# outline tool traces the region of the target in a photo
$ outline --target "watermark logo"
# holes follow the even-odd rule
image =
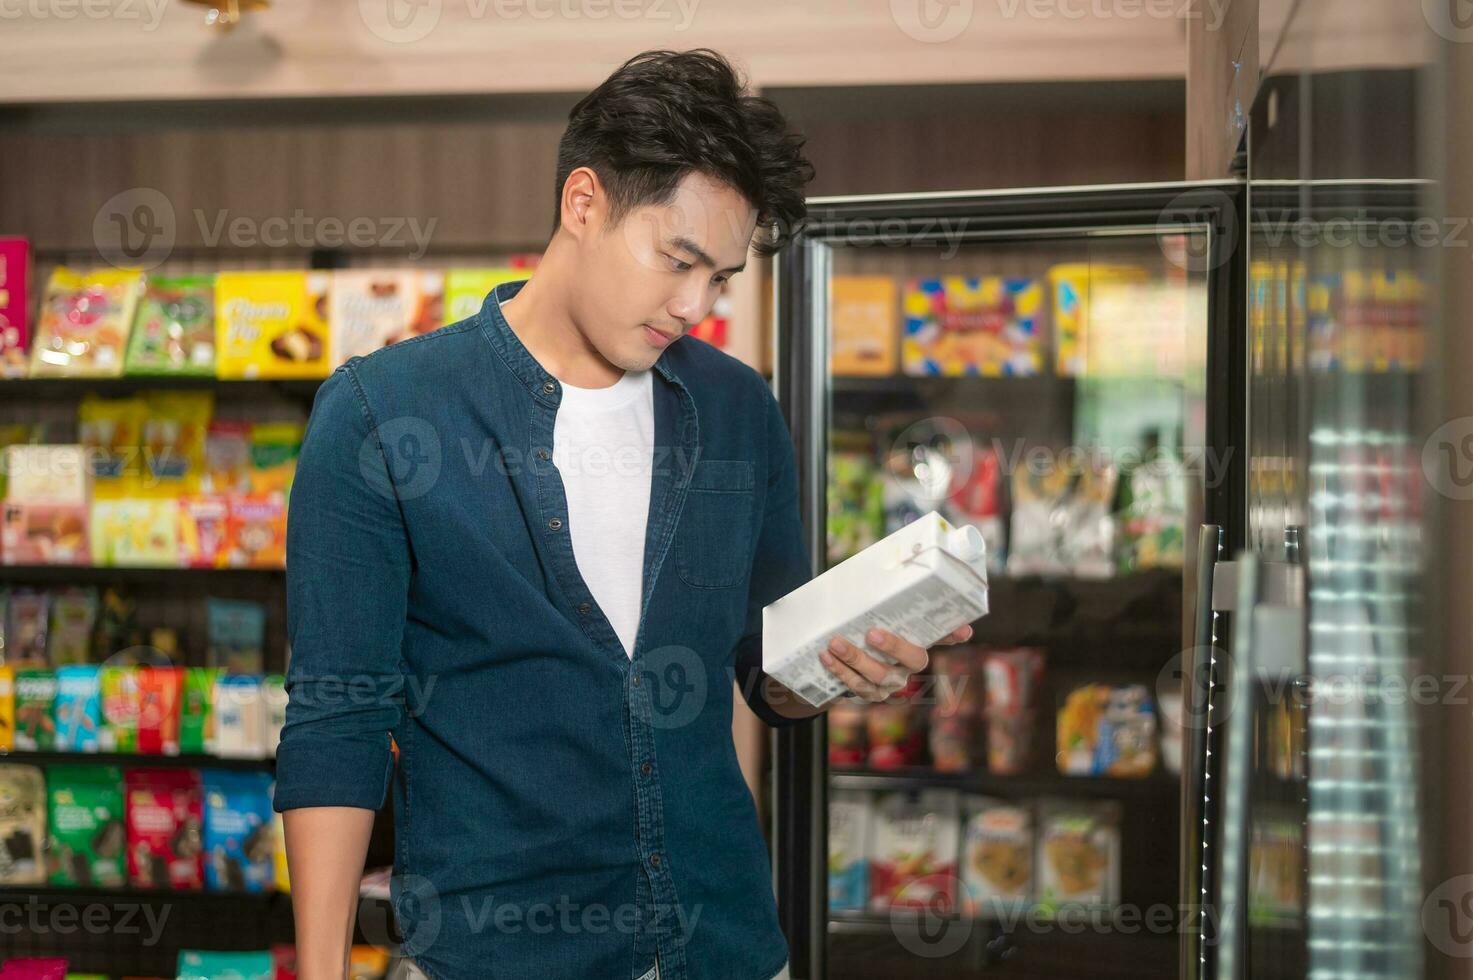
[[[443,0],[359,0],[359,15],[364,24],[373,35],[384,41],[395,44],[408,44],[424,39],[436,28],[442,15]]]
[[[1429,894],[1422,907],[1422,923],[1425,935],[1434,947],[1446,956],[1460,959],[1473,957],[1473,875],[1464,874],[1445,881]]]
[[[1443,39],[1456,43],[1466,43],[1473,42],[1473,0],[1422,0],[1422,7],[1424,18],[1433,31]]]
[[[892,20],[907,36],[924,43],[942,43],[956,39],[971,25],[975,12],[974,0],[890,0],[890,9]]]
[[[1158,244],[1164,257],[1179,268],[1192,273],[1204,273],[1221,267],[1231,259],[1239,244],[1240,231],[1236,208],[1231,198],[1224,192],[1209,188],[1190,190],[1174,197],[1159,216]],[[1213,234],[1202,234],[1200,225],[1206,225],[1213,229]]]
[[[121,268],[150,270],[162,263],[172,252],[176,239],[176,217],[172,203],[160,190],[148,187],[136,187],[121,192],[108,199],[95,213],[93,225],[93,240],[100,256],[111,265]]]
[[[968,916],[958,916],[955,909],[956,899],[966,887],[955,875],[943,872],[918,878],[904,885],[896,894],[889,915],[891,932],[902,947],[915,956],[934,959],[952,956],[965,946],[974,929],[974,920]]]
[[[708,681],[704,663],[695,651],[685,646],[669,645],[646,651],[638,668],[642,696],[635,696],[635,711],[641,719],[657,729],[676,729],[689,724],[697,718],[705,707],[708,694]]]
[[[423,418],[406,416],[388,420],[379,426],[362,443],[359,454],[359,466],[364,479],[374,491],[389,499],[409,500],[422,496],[432,489],[440,476],[442,464],[442,449],[437,430]]]
[[[1450,499],[1462,501],[1473,500],[1473,417],[1464,416],[1449,421],[1438,427],[1424,443],[1421,462],[1424,477],[1436,492]]]
[[[892,443],[885,461],[886,477],[919,504],[933,505],[944,500],[970,479],[975,458],[974,441],[965,425],[953,418],[937,416],[918,420],[901,432]]]

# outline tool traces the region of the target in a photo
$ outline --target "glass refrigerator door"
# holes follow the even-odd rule
[[[1237,209],[1232,186],[1174,186],[815,202],[812,224],[779,267],[778,387],[797,445],[816,573],[827,570],[932,510],[954,526],[975,526],[986,544],[991,608],[966,644],[934,648],[928,669],[884,704],[841,699],[821,722],[779,736],[777,809],[779,899],[793,951],[793,977],[884,978],[972,976],[1176,977],[1179,962],[1183,650],[1191,645],[1197,527],[1205,521],[1238,526],[1236,461],[1224,412],[1234,381],[1230,340],[1214,330],[1233,298],[1231,257],[1219,250]]]

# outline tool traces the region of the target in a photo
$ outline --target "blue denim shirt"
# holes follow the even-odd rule
[[[731,738],[733,677],[765,722],[784,723],[760,697],[760,609],[810,577],[799,512],[792,444],[770,389],[756,371],[689,337],[667,347],[654,368],[655,455],[645,549],[642,618],[631,659],[576,569],[563,484],[550,456],[561,386],[524,348],[499,311],[522,283],[498,286],[477,316],[348,362],[328,377],[316,397],[292,491],[288,531],[289,706],[278,755],[275,809],[338,805],[378,809],[393,788],[396,823],[394,905],[408,952],[431,978],[637,978],[659,961],[662,980],[769,980],[786,962],[763,835]]]

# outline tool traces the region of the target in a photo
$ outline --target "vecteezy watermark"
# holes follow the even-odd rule
[[[211,248],[223,244],[238,248],[386,248],[403,250],[410,259],[419,259],[427,251],[439,218],[353,216],[313,216],[298,208],[288,215],[251,216],[239,214],[227,209],[196,209],[189,213],[200,241]],[[99,207],[93,220],[93,240],[100,256],[114,267],[150,270],[168,259],[180,237],[179,218],[170,199],[155,187],[134,187],[114,195]]]
[[[1205,273],[1221,267],[1230,260],[1238,246],[1241,233],[1236,206],[1232,198],[1222,191],[1211,188],[1196,188],[1175,196],[1159,215],[1158,243],[1164,257],[1179,268],[1192,273]]]
[[[139,22],[143,31],[154,31],[159,25],[169,0],[0,0],[0,21],[21,19],[71,21],[79,19],[97,21]]]
[[[1473,5],[1466,0],[1422,0],[1422,9],[1424,18],[1433,31],[1443,39],[1456,43],[1473,43]]]
[[[1429,893],[1422,906],[1421,920],[1424,933],[1433,947],[1448,957],[1463,959],[1473,958],[1473,874],[1465,874],[1444,881]]]
[[[1398,217],[1375,217],[1363,208],[1350,214],[1324,219],[1273,217],[1255,214],[1252,225],[1254,239],[1274,248],[1290,245],[1304,249],[1323,247],[1343,249],[1404,248],[1473,248],[1469,233],[1470,218],[1456,216],[1404,218]]]
[[[689,29],[694,20],[700,0],[467,0],[465,13],[470,21],[565,20],[601,24],[610,21],[649,21],[679,32]],[[373,35],[388,43],[407,44],[423,40],[436,30],[443,16],[443,0],[358,0],[361,21]]]
[[[31,895],[23,902],[9,901],[0,903],[0,935],[15,935],[23,933],[35,937],[84,935],[118,937],[139,937],[136,942],[148,948],[159,943],[173,907],[172,902],[141,903],[126,902],[53,904]]]
[[[1473,418],[1464,416],[1450,420],[1437,428],[1424,443],[1421,458],[1423,474],[1430,486],[1438,493],[1452,500],[1473,500]]]
[[[1116,20],[1134,21],[1141,19],[1168,20],[1184,20],[1202,18],[1207,31],[1217,31],[1223,24],[1231,0],[1124,0],[995,0],[1003,17],[1010,19],[1023,15],[1035,19],[1061,19],[1075,21],[1088,19],[1093,21]]]
[[[373,674],[350,674],[290,675],[283,694],[262,694],[257,687],[223,685],[216,689],[216,698],[235,698],[244,703],[252,702],[259,697],[273,698],[289,694],[293,703],[306,708],[370,708],[388,706],[402,709],[408,717],[419,717],[424,713],[438,681],[438,675],[431,674],[423,678],[413,674],[401,673]]]
[[[905,34],[914,39],[926,43],[943,43],[959,37],[972,23],[975,13],[975,0],[890,0],[890,12],[893,21]]]
[[[655,728],[672,729],[684,727],[697,719],[705,708],[709,692],[707,671],[703,660],[695,650],[681,645],[668,645],[646,651],[635,668],[631,683],[631,702],[635,716]]]

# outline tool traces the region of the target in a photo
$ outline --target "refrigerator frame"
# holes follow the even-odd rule
[[[799,498],[814,575],[823,571],[826,548],[827,441],[829,424],[827,303],[832,243],[848,245],[933,237],[938,221],[965,222],[965,241],[1000,242],[1175,232],[1198,226],[1210,233],[1203,271],[1207,286],[1206,443],[1227,461],[1225,480],[1205,490],[1202,521],[1222,528],[1224,551],[1235,554],[1246,541],[1246,316],[1247,288],[1245,184],[1226,180],[811,198],[808,217],[774,264],[774,389],[794,442],[799,480]],[[781,924],[788,941],[792,980],[827,978],[828,899],[827,870],[828,765],[826,716],[815,719],[774,732],[772,786],[773,870]],[[1205,767],[1184,757],[1180,799],[1183,855],[1180,897],[1199,890],[1202,838],[1188,838],[1187,829],[1203,827],[1201,805]],[[1183,931],[1180,957],[1196,956],[1195,938]],[[1196,676],[1187,676],[1183,686],[1196,686]]]

